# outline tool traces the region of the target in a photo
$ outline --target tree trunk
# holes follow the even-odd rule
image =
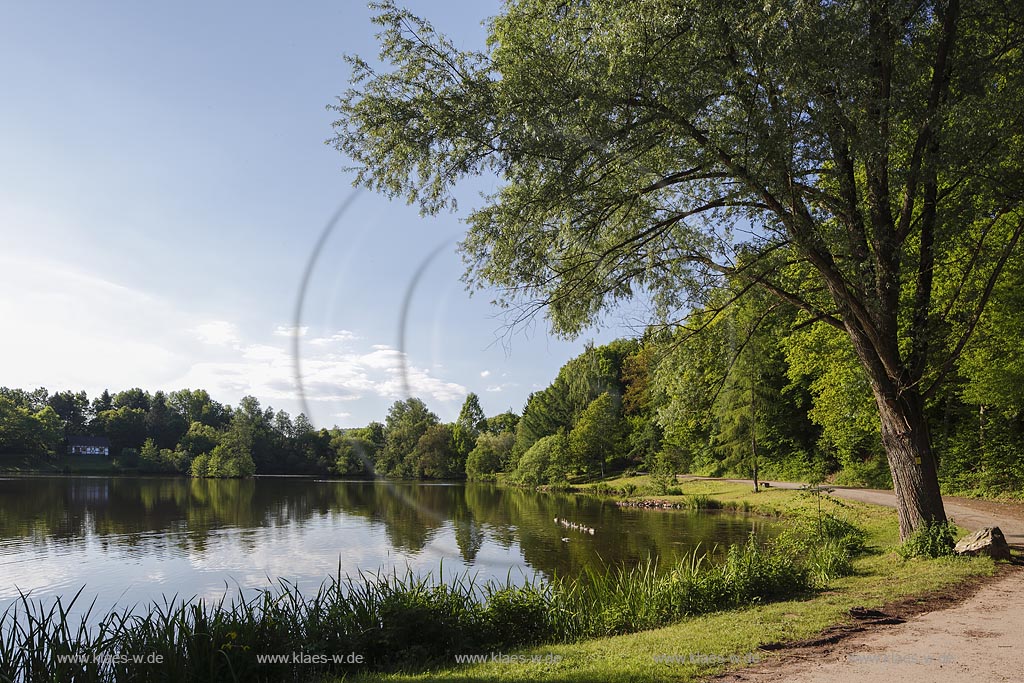
[[[751,382],[751,436],[752,458],[752,469],[754,489],[755,494],[759,492],[758,453],[757,449],[756,428],[756,415],[755,392],[754,382]]]
[[[881,420],[882,443],[886,453],[896,496],[901,540],[905,540],[912,532],[926,522],[946,522],[946,517],[938,483],[936,463],[932,449],[922,400],[916,389],[905,389],[898,395],[882,390],[872,381]]]

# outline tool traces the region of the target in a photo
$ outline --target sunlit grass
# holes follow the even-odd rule
[[[663,572],[651,561],[636,566],[586,572],[578,577],[516,585],[510,580],[479,584],[466,574],[442,582],[432,575],[376,574],[327,580],[314,595],[306,597],[293,585],[283,582],[274,590],[257,592],[251,598],[216,602],[171,600],[134,610],[128,608],[92,618],[89,608],[75,620],[71,615],[80,595],[45,606],[27,596],[0,616],[0,681],[249,681],[306,680],[330,671],[417,669],[453,662],[455,655],[491,652],[542,643],[576,643],[592,638],[656,628],[698,615],[805,594],[836,578],[850,567],[842,562],[820,563],[816,547],[846,553],[845,547],[789,539],[762,541],[752,537],[745,543],[731,546],[719,562],[698,551]],[[260,663],[259,655],[295,653],[318,660],[311,666]],[[333,664],[330,658],[343,653],[358,653],[361,661]],[[141,663],[119,658],[148,657]],[[68,661],[71,655],[85,660]]]
[[[517,655],[542,659],[513,663],[492,662],[443,668],[421,673],[361,673],[345,680],[366,681],[556,681],[560,683],[595,681],[695,681],[722,671],[724,665],[698,661],[705,655],[743,660],[770,656],[757,648],[764,644],[809,638],[833,625],[851,620],[847,611],[858,606],[877,608],[891,602],[922,595],[993,573],[995,565],[989,558],[903,559],[898,552],[899,540],[896,510],[823,496],[822,515],[854,524],[860,532],[856,538],[842,537],[829,540],[825,545],[861,545],[865,552],[850,557],[825,548],[817,558],[809,558],[808,569],[843,573],[844,569],[828,565],[848,562],[850,574],[827,580],[827,589],[771,602],[758,602],[728,610],[696,615],[659,628],[565,644],[541,645],[514,651]],[[791,537],[806,537],[818,524],[816,500],[809,494],[791,490],[769,489],[755,494],[749,484],[714,481],[683,481],[681,496],[650,496],[697,508],[686,499],[706,497],[720,502],[722,508],[739,509],[786,518]],[[684,663],[658,661],[662,654],[695,658]],[[626,480],[639,489],[647,484],[643,475]],[[619,486],[619,480],[608,480],[611,486]],[[673,514],[670,510],[650,514]]]
[[[0,616],[0,681],[198,681],[421,680],[692,680],[722,667],[708,662],[663,663],[654,656],[749,657],[763,643],[806,637],[845,618],[850,606],[879,606],[890,600],[922,593],[993,570],[993,562],[983,559],[902,559],[894,550],[899,542],[894,512],[880,507],[825,498],[819,519],[816,501],[804,492],[770,490],[756,495],[742,484],[685,481],[683,499],[697,509],[717,500],[723,507],[786,515],[787,528],[779,538],[763,542],[751,539],[711,558],[698,550],[672,567],[658,568],[653,561],[554,581],[477,583],[469,574],[442,582],[433,576],[391,573],[329,579],[314,595],[304,595],[289,583],[230,602],[176,600],[99,615],[81,615],[80,596],[46,606],[27,597]],[[454,665],[454,655],[474,653],[538,656],[538,660]],[[259,663],[257,655],[294,653],[326,658],[310,665]],[[160,664],[115,661],[117,655],[160,657]],[[360,661],[331,662],[332,657],[358,653]],[[85,655],[89,663],[60,661],[67,655]]]

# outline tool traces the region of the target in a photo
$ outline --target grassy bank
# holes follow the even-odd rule
[[[513,657],[474,664],[441,668],[425,673],[361,673],[344,679],[348,681],[556,681],[560,683],[595,681],[695,681],[723,670],[731,657],[741,662],[768,656],[757,648],[764,644],[805,639],[830,626],[851,621],[848,610],[860,606],[874,608],[900,599],[922,595],[993,573],[996,565],[987,558],[903,559],[896,551],[899,541],[895,512],[890,509],[822,496],[822,514],[854,523],[862,532],[865,551],[852,559],[851,574],[831,580],[827,589],[773,602],[754,603],[726,611],[694,616],[660,628],[566,644],[536,646],[510,652]],[[749,485],[712,481],[684,481],[681,494],[655,494],[660,484],[642,476],[609,480],[604,485],[630,494],[625,500],[657,499],[687,508],[735,509],[817,524],[817,500],[812,494],[789,490],[769,489],[755,495]],[[675,514],[671,511],[653,510],[648,514]],[[604,489],[598,483],[586,487]]]
[[[15,454],[0,454],[0,474],[115,474],[121,471],[114,466],[112,459],[106,456],[94,455],[68,455],[46,456]]]
[[[721,660],[756,658],[760,644],[804,638],[845,619],[853,606],[875,607],[896,599],[924,593],[993,571],[993,562],[983,559],[906,560],[894,551],[899,536],[892,510],[823,497],[818,517],[818,500],[805,492],[774,490],[753,494],[748,485],[703,481],[683,483],[683,493],[656,497],[693,508],[727,507],[786,517],[786,531],[772,543],[751,542],[732,547],[719,564],[698,553],[672,567],[639,566],[548,583],[521,585],[501,582],[479,585],[469,579],[441,584],[429,578],[377,574],[354,582],[339,578],[328,582],[314,595],[305,596],[287,584],[243,602],[171,602],[110,614],[101,619],[99,629],[79,628],[65,607],[46,608],[27,600],[0,618],[0,681],[190,681],[431,680],[583,681],[694,680],[722,668]],[[266,664],[260,655],[297,655],[307,661]],[[160,657],[160,664],[117,660],[120,655]],[[476,654],[489,661],[458,665],[455,656]],[[70,655],[81,657],[90,663],[60,661]],[[634,478],[637,491],[651,483]]]
[[[69,617],[70,605],[45,606],[27,599],[0,616],[0,680],[123,681],[305,681],[329,671],[422,669],[454,662],[458,656],[505,651],[536,644],[573,643],[654,628],[706,614],[810,594],[850,571],[849,557],[861,548],[861,534],[851,526],[835,522],[824,527],[821,535],[807,527],[767,542],[755,538],[731,547],[718,563],[697,550],[686,560],[661,571],[652,563],[552,581],[515,585],[509,581],[476,585],[468,576],[442,583],[430,578],[381,574],[327,581],[315,595],[307,597],[288,584],[245,601],[206,603],[176,602],[102,615],[91,628]],[[295,652],[310,660],[310,666],[265,663],[261,655],[289,656]],[[345,653],[359,656],[357,661],[331,662],[334,656]],[[138,664],[131,657],[148,658]]]

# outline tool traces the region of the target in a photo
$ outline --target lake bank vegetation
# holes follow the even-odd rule
[[[851,606],[876,607],[895,597],[923,592],[993,571],[988,558],[916,559],[898,554],[898,529],[890,510],[825,498],[820,516],[815,501],[804,492],[773,490],[756,496],[743,484],[700,482],[703,494],[728,508],[730,501],[749,500],[753,510],[768,505],[789,522],[778,538],[753,539],[718,552],[698,550],[675,565],[659,566],[654,560],[565,578],[479,583],[468,575],[444,579],[400,573],[334,577],[310,595],[285,582],[270,591],[248,593],[244,601],[168,601],[91,617],[97,628],[82,628],[69,600],[46,606],[27,598],[0,617],[0,680],[25,681],[237,681],[368,679],[509,678],[513,680],[627,680],[629,676],[664,677],[666,664],[652,663],[651,652],[674,652],[683,646],[694,652],[749,652],[760,644],[803,637],[840,620]],[[455,654],[556,652],[563,661],[554,667],[479,665],[457,665]],[[262,664],[256,655],[295,652],[317,657],[318,665]],[[161,667],[118,660],[116,655],[161,655]],[[325,664],[318,658],[357,653],[361,660]],[[710,661],[692,671],[704,675],[722,667]],[[59,660],[76,655],[98,663],[88,666]]]
[[[420,398],[394,402],[384,420],[358,428],[316,429],[303,414],[294,418],[246,396],[235,408],[217,402],[201,389],[151,393],[134,389],[89,400],[84,392],[0,389],[0,467],[11,452],[35,454],[23,467],[73,468],[80,461],[57,455],[70,435],[85,434],[109,437],[113,455],[108,461],[112,471],[191,474],[195,476],[247,476],[251,474],[308,474],[365,477],[495,480],[526,486],[565,487],[615,473],[647,471],[666,494],[678,473],[788,479],[891,488],[876,404],[847,339],[827,326],[806,326],[800,314],[748,297],[724,311],[709,303],[701,334],[652,328],[641,337],[591,347],[565,364],[549,386],[530,395],[521,412],[485,417],[476,394],[469,394],[455,422],[443,423]],[[927,404],[943,492],[960,495],[1022,497],[1024,484],[1024,373],[1012,355],[1003,363],[990,363],[991,350],[1015,345],[1024,321],[1013,292],[1024,291],[1024,264],[1014,263],[1005,287],[997,288],[991,316],[979,321],[978,343],[965,348],[951,381]],[[733,296],[725,287],[718,297]]]
[[[505,651],[537,644],[569,643],[655,628],[699,615],[813,593],[852,571],[852,558],[864,551],[862,530],[835,519],[819,533],[810,525],[776,539],[751,539],[713,557],[700,549],[673,567],[658,567],[655,561],[588,572],[578,577],[477,583],[468,574],[444,580],[407,574],[363,574],[355,578],[332,577],[309,597],[288,583],[229,602],[181,601],[174,599],[136,609],[113,611],[85,625],[92,616],[71,616],[81,595],[46,606],[25,597],[0,616],[0,680],[17,681],[251,681],[310,680],[332,671],[377,670],[419,670],[453,663],[456,655]],[[265,664],[259,655],[301,652],[319,665]],[[338,653],[358,653],[359,662],[323,663]],[[133,655],[159,656],[161,664],[133,662]],[[66,661],[75,656],[89,663]]]
[[[832,579],[826,589],[687,618],[666,626],[638,632],[594,638],[574,643],[530,646],[513,652],[519,659],[514,666],[500,660],[445,666],[425,672],[362,672],[331,680],[403,683],[440,681],[589,682],[624,683],[641,680],[672,680],[681,683],[705,681],[726,669],[768,658],[785,643],[832,635],[837,625],[855,625],[857,608],[889,610],[886,606],[940,595],[939,604],[946,607],[951,589],[985,580],[998,570],[989,558],[905,556],[892,509],[822,496],[822,526],[832,524],[828,517],[840,520],[834,532],[852,552],[852,572]],[[667,498],[676,501],[699,496],[717,501],[710,508],[746,509],[761,514],[784,517],[793,527],[796,538],[815,538],[818,521],[817,501],[812,492],[772,489],[755,494],[749,485],[719,481],[686,481],[687,494]],[[649,477],[632,477],[624,480],[643,487]],[[848,523],[858,531],[847,537]]]

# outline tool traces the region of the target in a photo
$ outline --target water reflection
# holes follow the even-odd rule
[[[443,560],[444,573],[470,571],[482,578],[542,574],[547,577],[574,574],[589,566],[635,562],[653,554],[665,561],[677,559],[700,543],[706,546],[740,541],[752,530],[766,534],[763,522],[740,516],[622,509],[594,499],[499,488],[492,485],[431,484],[268,478],[238,481],[194,480],[175,478],[52,478],[0,479],[0,608],[17,598],[19,589],[43,598],[73,592],[84,584],[101,606],[154,599],[163,594],[218,596],[233,588],[263,587],[281,577],[312,589],[330,574],[410,567],[419,572],[437,571]],[[555,516],[596,528],[593,536],[554,524]]]

